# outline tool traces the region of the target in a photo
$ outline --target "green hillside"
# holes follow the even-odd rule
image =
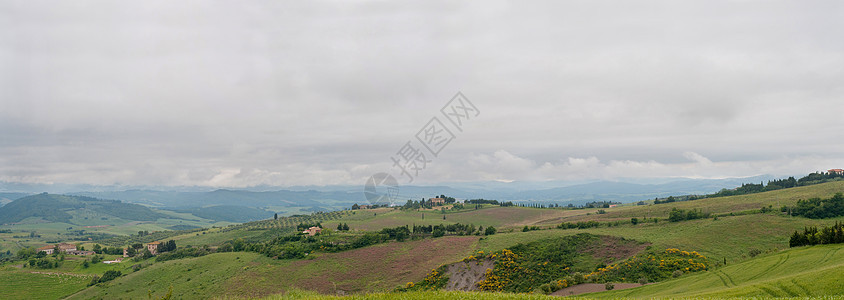
[[[729,265],[713,271],[687,276],[665,282],[632,289],[589,294],[588,297],[605,298],[700,297],[705,298],[714,297],[718,298],[733,297],[791,297],[844,295],[844,285],[841,278],[844,273],[844,245],[823,245],[825,246],[802,247],[756,258],[739,264]]]
[[[201,257],[168,261],[154,264],[137,272],[131,273],[108,283],[90,287],[74,295],[69,299],[147,299],[150,293],[156,297],[162,297],[173,287],[173,299],[206,299],[225,294],[228,280],[233,277],[270,262],[270,259],[253,253],[220,253]],[[119,265],[130,266],[132,262],[124,262]]]
[[[201,218],[219,221],[234,222],[239,223],[267,219],[273,216],[273,213],[265,210],[243,206],[223,205],[217,205],[219,206],[214,206],[186,209],[174,209],[175,212],[188,213]]]
[[[494,290],[537,292],[555,281],[584,282],[576,276],[598,274],[590,280],[635,283],[641,274],[657,274],[656,280],[670,279],[675,269],[637,264],[650,258],[680,261],[680,257],[663,256],[671,248],[700,253],[707,263],[695,273],[688,271],[678,278],[635,288],[587,295],[594,298],[632,297],[833,296],[843,294],[834,281],[844,269],[843,245],[834,245],[788,249],[788,240],[793,232],[807,226],[827,226],[844,218],[812,219],[788,215],[777,209],[809,198],[828,198],[844,190],[844,181],[751,194],[670,203],[587,209],[506,207],[490,205],[411,210],[384,208],[299,215],[198,230],[154,232],[97,241],[110,247],[173,239],[182,250],[199,247],[231,252],[163,261],[150,259],[140,263],[151,265],[132,271],[132,261],[113,266],[125,271],[123,277],[85,289],[78,280],[44,286],[45,293],[57,294],[79,292],[74,299],[164,296],[172,285],[174,298],[246,297],[275,297],[290,292],[290,296],[319,299],[338,294],[365,295],[370,298],[442,299],[459,298],[541,299],[546,296],[467,292],[425,291],[391,292],[412,282],[421,287],[435,270],[466,260],[490,268],[497,279],[483,281]],[[29,228],[40,232],[62,231],[69,223],[42,223],[26,221],[0,233],[0,247],[43,246],[43,238],[30,238]],[[442,238],[421,231],[401,239],[388,235],[402,227],[452,225],[458,224],[497,228],[492,236],[477,232],[449,231]],[[203,220],[187,212],[152,212],[168,216],[153,223],[138,222],[136,226],[153,226],[165,220],[177,228],[195,225]],[[68,214],[72,223],[117,211],[91,205],[54,210]],[[99,265],[83,271],[77,257],[59,272],[88,276],[106,271]],[[0,273],[0,277],[22,278],[36,270],[14,268],[13,252]],[[668,221],[671,209],[696,210],[709,215],[700,219]],[[507,250],[519,257],[512,268],[493,268]],[[295,237],[302,229],[320,223],[324,231],[315,237]],[[56,195],[35,195],[35,203],[75,202]],[[22,286],[6,285],[8,298],[27,298],[27,291],[14,292]],[[473,287],[482,278],[471,276],[457,279],[467,281],[456,286]],[[604,263],[634,275],[602,273]],[[569,249],[570,241],[583,239],[590,246]],[[296,259],[277,259],[294,252]],[[565,267],[554,269],[557,261],[565,261]],[[348,225],[349,230],[337,230],[338,225]],[[571,225],[591,221],[587,227]],[[63,239],[61,233],[48,238]],[[28,216],[26,220],[45,217]]]
[[[123,203],[115,200],[105,200],[87,197],[59,195],[43,193],[36,195],[20,198],[0,207],[0,224],[19,222],[27,218],[40,218],[49,222],[71,223],[71,219],[75,217],[73,212],[88,211],[127,220],[146,221],[151,221],[165,216],[141,205]]]

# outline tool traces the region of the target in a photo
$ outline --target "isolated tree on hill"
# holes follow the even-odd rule
[[[342,223],[338,223],[337,229],[338,231],[342,231],[343,230],[343,226]]]
[[[492,226],[490,226],[486,228],[484,232],[484,235],[491,235],[495,234],[497,230]]]
[[[344,231],[348,231],[350,229],[348,225],[349,224],[344,223],[343,225],[343,229]]]
[[[276,212],[274,215],[274,219],[277,220],[278,219],[278,215]]]

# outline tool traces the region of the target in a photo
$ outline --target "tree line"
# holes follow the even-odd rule
[[[827,199],[813,198],[806,200],[798,200],[797,204],[791,207],[787,206],[782,206],[782,211],[794,216],[801,216],[814,219],[833,218],[833,217],[844,216],[844,194],[840,193],[836,193],[833,197]]]
[[[723,189],[715,193],[703,195],[694,195],[672,196],[665,198],[654,198],[654,204],[659,204],[670,203],[680,201],[687,201],[710,198],[730,196],[751,194],[783,189],[817,184],[844,179],[844,174],[832,172],[814,172],[798,179],[791,177],[784,179],[769,180],[766,185],[763,181],[758,184],[752,183],[745,183],[734,189]]]
[[[817,227],[805,227],[803,232],[795,231],[792,235],[789,241],[789,246],[794,247],[823,244],[833,244],[844,243],[844,223],[836,221],[831,227],[824,227],[819,230]]]

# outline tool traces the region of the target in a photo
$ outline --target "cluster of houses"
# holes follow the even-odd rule
[[[304,234],[308,234],[309,236],[313,236],[317,234],[322,232],[322,228],[314,226],[307,229],[302,232]]]
[[[54,254],[58,249],[58,253],[64,253],[70,255],[91,255],[95,253],[93,251],[89,251],[77,250],[76,246],[72,244],[64,243],[60,243],[55,245],[49,245],[42,247],[36,249],[37,253],[42,251],[49,255]]]
[[[153,255],[157,255],[158,253],[158,248],[161,244],[162,243],[158,241],[154,241],[146,244],[146,247],[149,252]],[[128,247],[123,249],[123,257],[129,257],[129,249]]]
[[[70,255],[76,255],[83,256],[96,254],[94,251],[77,250],[76,245],[65,243],[61,243],[57,244],[44,246],[36,249],[36,252],[44,252],[48,255],[53,255],[58,249],[58,253],[64,253]],[[145,245],[151,254],[156,255],[158,254],[158,248],[161,242],[155,241]],[[321,232],[321,228],[317,227],[311,227],[304,233],[314,232],[309,235],[314,235],[317,233]],[[128,248],[123,248],[123,257],[129,257],[128,252]],[[104,261],[104,263],[114,263],[122,261],[122,257],[114,261]]]

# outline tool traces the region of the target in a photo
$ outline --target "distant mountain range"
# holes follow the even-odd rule
[[[331,210],[349,207],[355,203],[363,204],[367,202],[363,194],[363,186],[303,186],[283,188],[261,187],[245,189],[211,189],[199,187],[154,187],[134,188],[123,186],[59,186],[12,184],[0,182],[0,191],[12,191],[0,194],[0,200],[10,201],[20,197],[46,189],[59,193],[105,199],[113,199],[152,207],[185,210],[218,206],[237,206],[279,211],[282,207],[301,207],[310,211]],[[714,193],[724,188],[733,188],[745,183],[761,182],[776,178],[768,175],[743,178],[713,179],[631,179],[623,181],[573,182],[472,182],[433,186],[401,186],[396,202],[402,203],[409,199],[417,200],[443,194],[460,199],[484,198],[497,200],[567,204],[580,204],[593,201],[631,202],[674,195]],[[77,188],[81,189],[54,191],[58,188],[63,189]]]

